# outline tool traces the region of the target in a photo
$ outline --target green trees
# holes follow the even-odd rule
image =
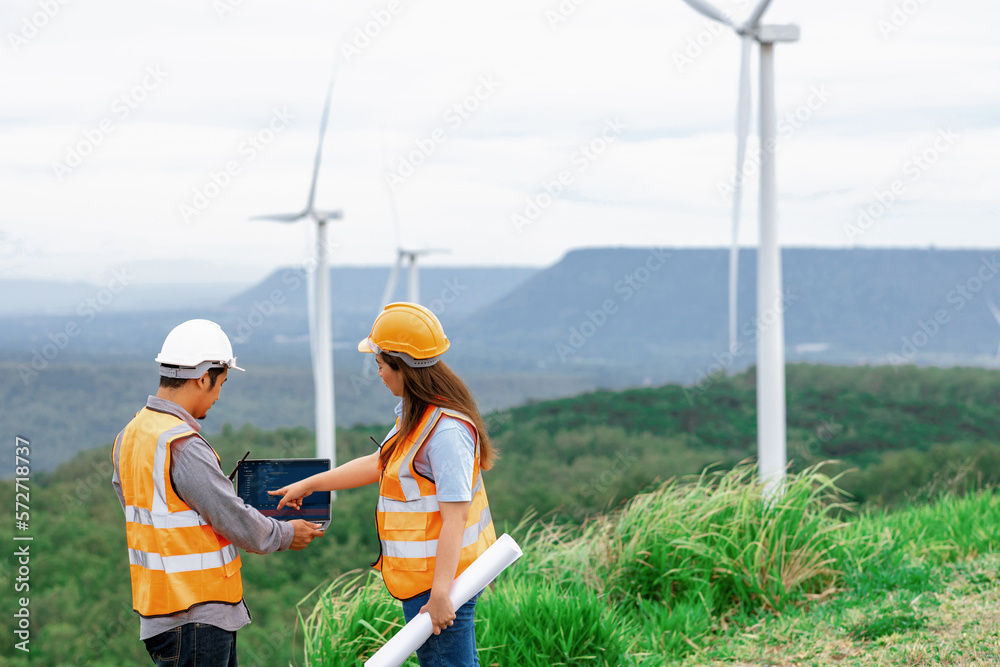
[[[723,472],[755,453],[756,443],[753,370],[733,377],[713,376],[699,387],[668,386],[591,394],[521,406],[486,418],[502,456],[485,478],[498,531],[511,530],[529,510],[558,526],[572,529],[662,482],[707,468]],[[865,507],[896,506],[906,501],[929,503],[1000,483],[1000,373],[983,369],[934,369],[792,365],[788,367],[789,459],[796,472],[828,459],[840,460],[824,469],[831,477],[848,470],[837,483]],[[34,475],[31,481],[31,559],[32,666],[143,664],[148,658],[138,636],[138,619],[131,610],[122,512],[111,486],[110,445],[85,452],[50,473]],[[341,491],[334,507],[334,519],[325,536],[303,551],[263,556],[243,555],[246,596],[255,621],[240,633],[241,664],[272,667],[299,658],[303,646],[296,605],[315,588],[325,586],[345,572],[367,568],[379,551],[374,526],[375,488]],[[249,448],[253,458],[312,456],[315,448],[312,433],[303,427],[268,430],[225,427],[209,438],[228,472]],[[711,600],[690,596],[669,609],[647,600],[649,614],[691,632],[712,614]],[[339,461],[370,452],[389,424],[338,431]],[[954,524],[977,541],[966,549],[995,548],[996,538],[971,516]],[[12,592],[18,565],[10,548],[0,559],[0,587]],[[911,516],[915,527],[944,531],[951,520],[941,514]],[[0,646],[0,663],[17,666],[30,664],[9,642]],[[0,632],[13,637],[12,612],[0,613]],[[12,545],[13,525],[0,521],[0,540]],[[0,495],[13,500],[14,482],[3,480]],[[564,604],[556,592],[546,592],[553,605]],[[921,533],[904,532],[905,520],[897,529],[919,542]],[[658,641],[677,637],[660,632]],[[652,634],[660,624],[641,630]]]

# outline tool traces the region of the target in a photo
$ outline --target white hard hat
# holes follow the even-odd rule
[[[217,323],[202,319],[193,319],[176,326],[165,339],[161,351],[154,361],[161,363],[160,376],[190,379],[200,377],[210,368],[225,368],[243,371],[236,363],[231,344],[228,337]]]

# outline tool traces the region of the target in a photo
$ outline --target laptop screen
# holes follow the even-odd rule
[[[325,529],[331,517],[331,492],[315,492],[303,499],[301,510],[286,506],[279,511],[277,506],[281,496],[268,495],[268,491],[282,488],[314,474],[330,470],[330,459],[279,459],[251,460],[247,459],[240,464],[237,475],[237,493],[242,500],[265,515],[278,520],[302,519],[316,523],[322,523]]]

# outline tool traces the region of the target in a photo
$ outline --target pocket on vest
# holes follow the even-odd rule
[[[224,565],[224,576],[227,578],[234,576],[239,575],[241,567],[241,562],[239,557],[236,558],[229,562]]]
[[[385,515],[383,525],[385,545],[382,556],[388,557],[389,568],[398,571],[423,572],[428,570],[427,553],[427,525],[430,517],[424,512],[392,512]]]
[[[411,513],[403,512],[390,512],[385,514],[383,525],[386,531],[414,533],[419,533],[419,535],[411,535],[408,537],[386,536],[390,539],[396,540],[401,539],[416,539],[423,540],[425,537],[429,518],[427,513],[423,512],[415,512]]]
[[[391,570],[405,572],[426,572],[428,569],[428,562],[425,557],[405,558],[399,558],[397,557],[388,559],[389,566]]]

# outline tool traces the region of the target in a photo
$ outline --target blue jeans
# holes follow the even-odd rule
[[[189,623],[144,640],[146,648],[156,667],[237,667],[236,642],[236,632],[226,631],[214,626],[200,623]]]
[[[478,594],[456,611],[456,617],[453,625],[442,630],[439,635],[433,635],[416,651],[421,667],[471,667],[480,665],[476,649],[474,619],[475,605],[479,595]],[[417,615],[420,609],[430,598],[429,592],[412,599],[402,601],[404,616],[407,622]]]

